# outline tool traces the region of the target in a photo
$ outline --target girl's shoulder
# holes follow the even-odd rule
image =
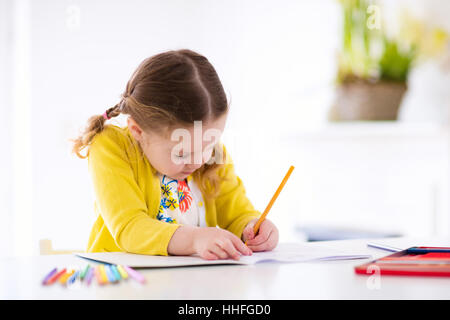
[[[109,142],[115,142],[121,144],[125,143],[127,144],[131,142],[129,138],[132,138],[130,133],[127,127],[120,127],[116,125],[107,124],[104,128],[100,133],[96,134],[92,141],[92,145],[97,144],[103,144]]]
[[[109,124],[104,127],[104,129],[94,137],[91,144],[89,148],[89,153],[95,149],[99,149],[103,150],[108,149],[111,151],[115,150],[120,151],[121,154],[125,153],[129,156],[135,153],[139,153],[139,147],[137,143],[129,131],[128,127],[122,127],[115,125]]]

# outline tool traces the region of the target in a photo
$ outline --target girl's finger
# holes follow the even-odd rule
[[[257,246],[267,241],[272,230],[273,229],[271,224],[269,223],[263,223],[267,221],[264,221],[261,225],[259,231],[256,236],[252,239],[247,241],[247,245],[252,246]]]
[[[244,229],[243,234],[243,240],[246,241],[247,241],[254,238],[253,226],[248,226]]]
[[[214,254],[220,259],[228,259],[228,253],[224,250],[218,245],[216,245],[209,249],[209,251],[210,251]]]
[[[267,239],[267,240],[257,244],[248,244],[248,247],[253,251],[258,252],[263,251],[267,251],[272,249],[271,244],[271,237],[272,233],[270,233],[268,238]]]
[[[235,249],[239,252],[244,255],[251,255],[252,253],[252,251],[236,236],[232,235],[230,238],[231,241]]]
[[[201,256],[203,259],[210,260],[215,260],[219,259],[219,257],[213,253],[209,251],[207,251]]]
[[[273,228],[269,235],[269,237],[267,241],[259,245],[255,246],[251,246],[250,248],[255,251],[268,251],[272,250],[277,246],[279,238],[279,233],[277,228]]]
[[[232,259],[239,260],[240,256],[239,252],[238,251],[234,246],[231,240],[229,241],[227,241],[222,244],[221,247],[226,253],[227,251],[228,256],[232,258]]]

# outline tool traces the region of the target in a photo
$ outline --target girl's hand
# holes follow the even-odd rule
[[[277,246],[279,238],[279,234],[278,230],[274,224],[270,220],[266,219],[261,223],[259,230],[256,236],[255,235],[253,229],[258,219],[254,219],[248,223],[244,230],[242,235],[243,241],[247,243],[248,248],[254,251],[269,251],[273,249]]]
[[[241,254],[244,255],[251,255],[252,251],[244,245],[244,243],[234,234],[226,230],[213,227],[203,227],[195,230],[194,234],[193,243],[194,251],[204,259],[210,260],[223,259],[232,259],[239,260]]]

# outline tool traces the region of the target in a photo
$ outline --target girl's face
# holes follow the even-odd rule
[[[193,126],[176,128],[168,132],[161,133],[157,132],[144,132],[130,116],[128,119],[128,127],[132,135],[139,143],[144,153],[151,164],[157,171],[170,177],[179,180],[183,180],[208,161],[211,157],[215,146],[219,142],[226,123],[227,113],[217,119],[206,121],[196,121]]]

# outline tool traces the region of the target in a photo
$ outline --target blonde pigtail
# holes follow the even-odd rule
[[[82,150],[89,146],[93,139],[96,135],[102,132],[105,126],[105,122],[113,117],[119,116],[120,112],[120,102],[113,107],[108,109],[105,113],[101,115],[97,115],[93,116],[88,119],[87,125],[81,135],[75,139],[70,140],[73,142],[72,152],[76,154],[79,158],[84,159],[88,157],[88,151],[86,155],[81,154]]]

